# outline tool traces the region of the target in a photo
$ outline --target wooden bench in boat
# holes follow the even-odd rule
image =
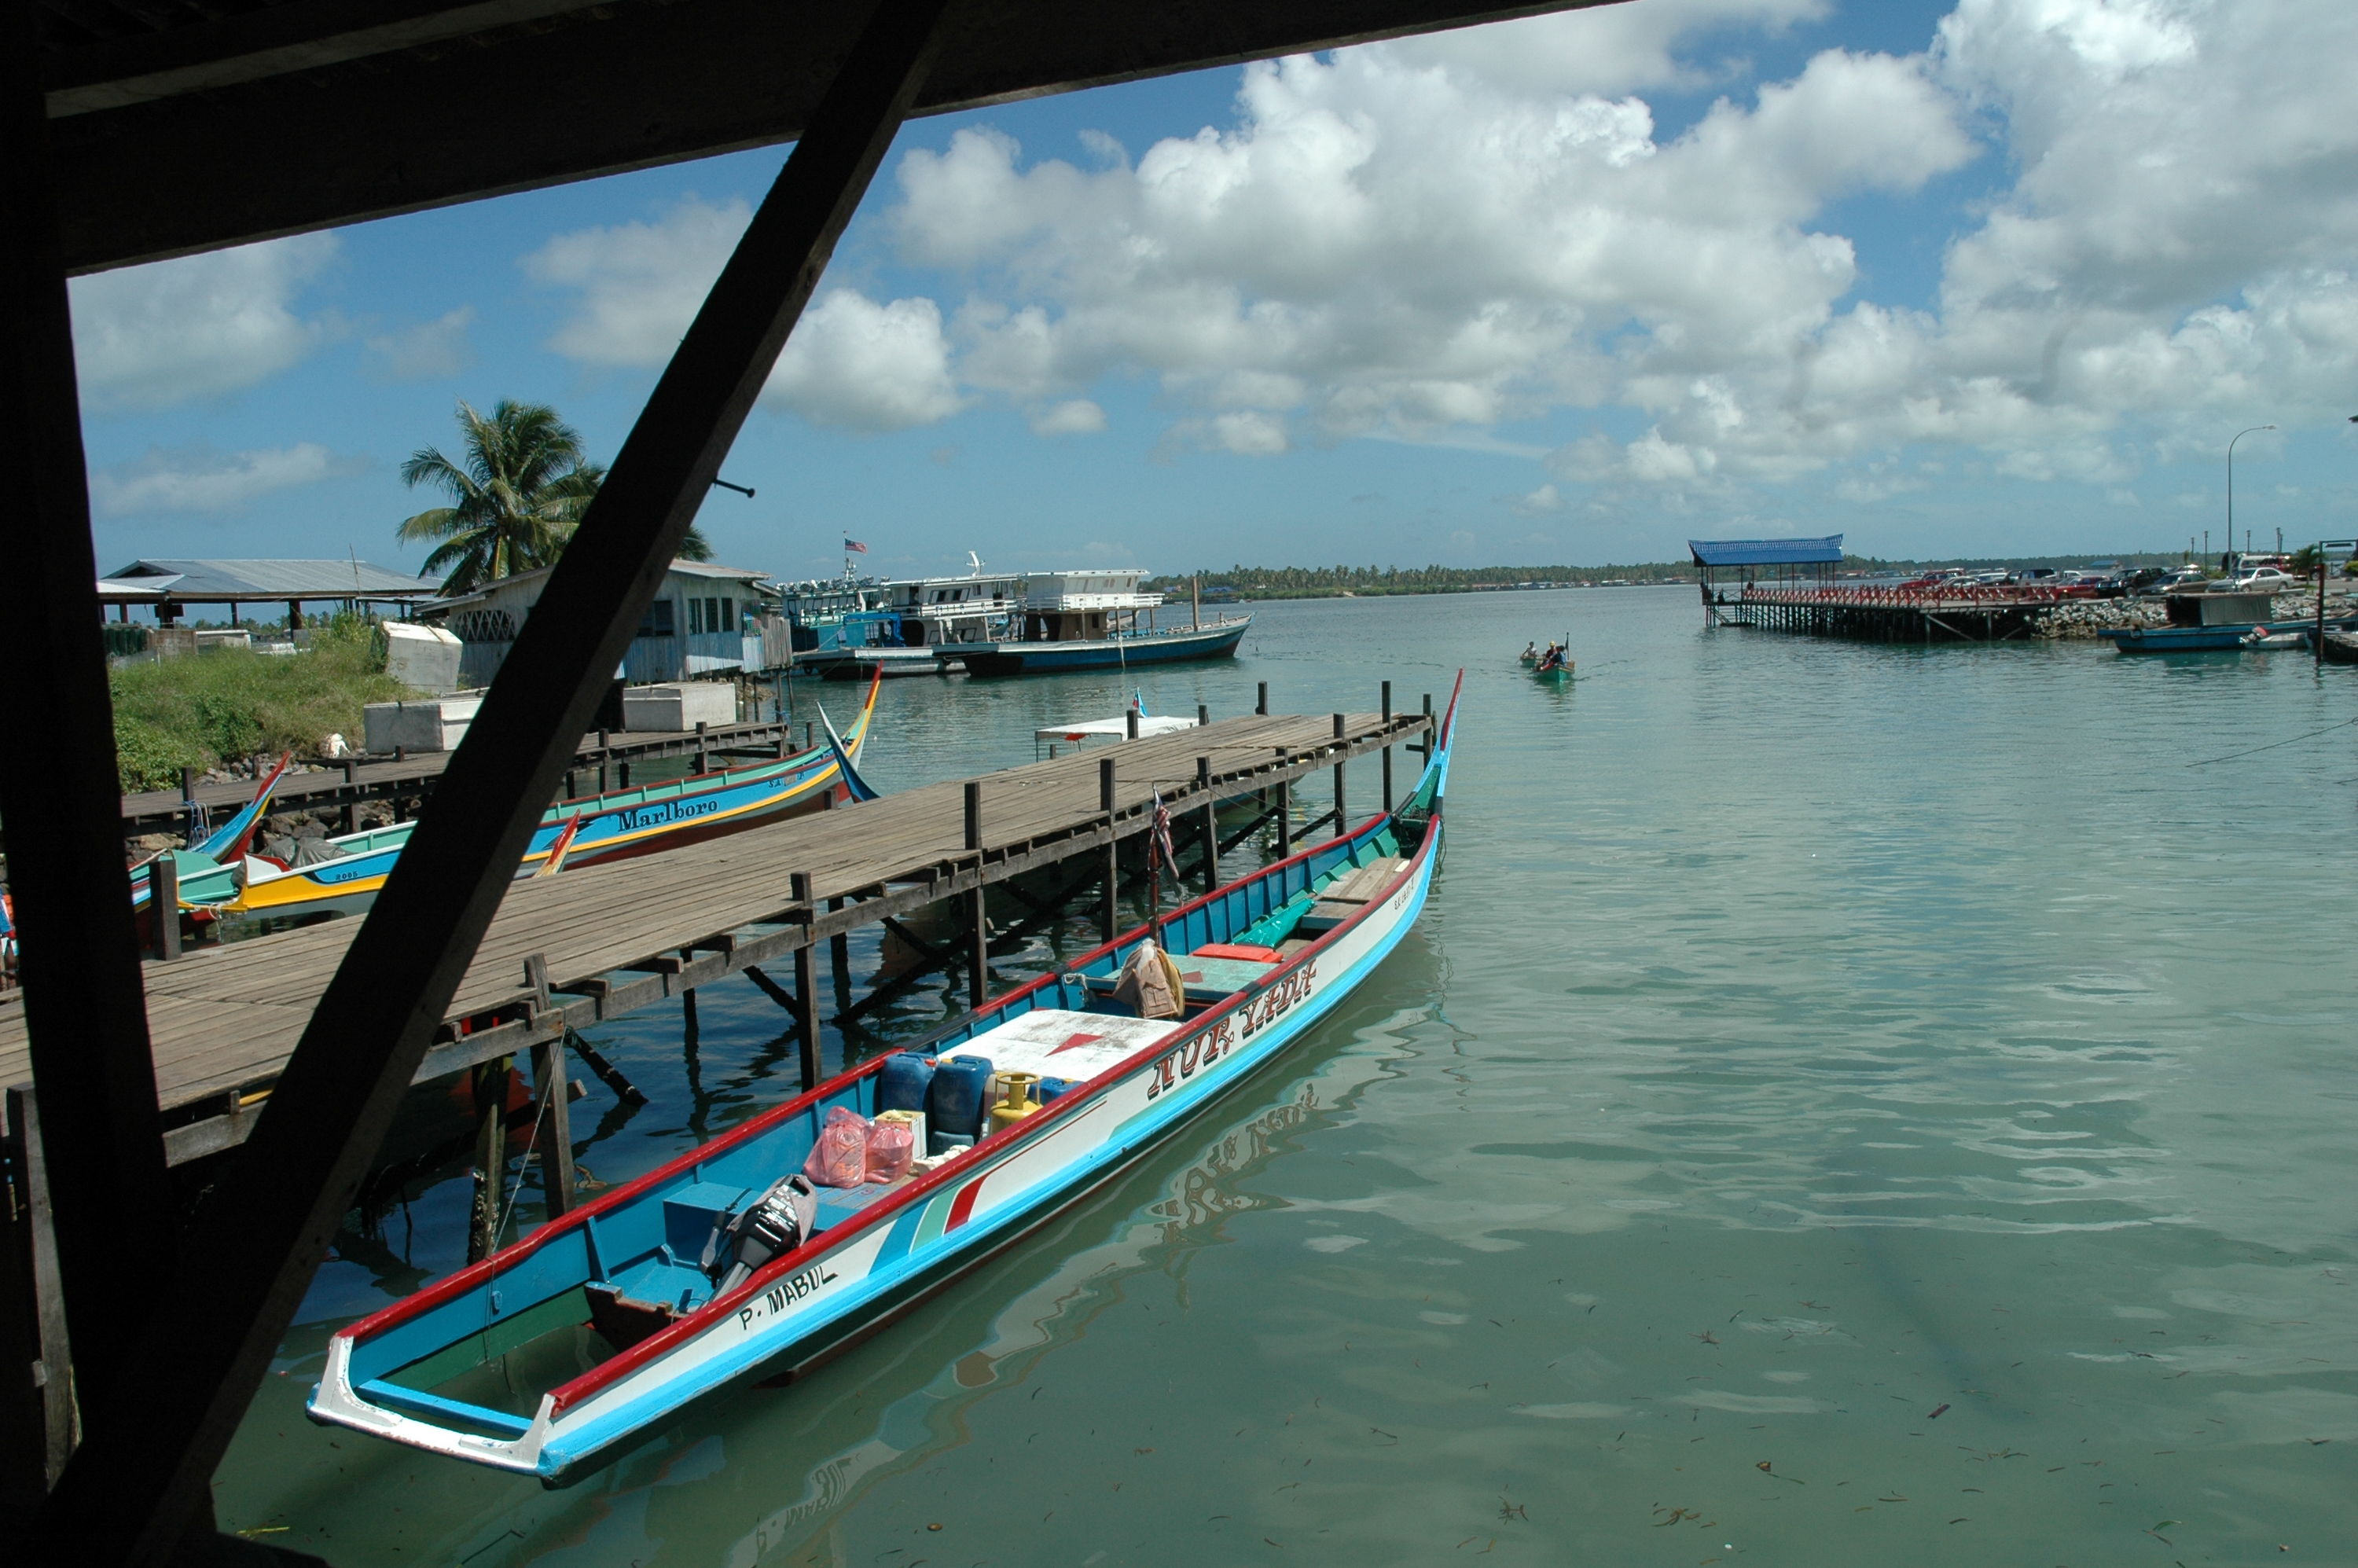
[[[1288,954],[1343,923],[1382,894],[1388,884],[1400,873],[1407,862],[1401,857],[1385,857],[1367,864],[1336,885],[1326,889],[1293,927],[1288,942],[1280,945],[1280,951]]]

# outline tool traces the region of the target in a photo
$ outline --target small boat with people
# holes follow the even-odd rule
[[[1538,650],[1529,661],[1533,676],[1543,684],[1563,684],[1574,678],[1575,665],[1569,654],[1567,640],[1552,642],[1544,650]]]
[[[829,741],[776,761],[720,770],[558,802],[545,813],[516,871],[520,878],[559,867],[575,867],[659,852],[820,806],[829,797],[849,801],[866,787],[851,770],[872,721],[882,675],[872,672],[863,706],[843,739]],[[298,841],[294,858],[286,861],[248,855],[236,885],[204,907],[209,917],[281,920],[362,912],[373,903],[416,826],[410,821],[326,838]]]
[[[1439,860],[1458,693],[1454,691],[1416,787],[1398,808],[1165,913],[905,1046],[872,1058],[557,1218],[491,1256],[333,1335],[307,1409],[313,1420],[556,1485],[667,1424],[688,1401],[750,1377],[797,1374],[910,1307],[1169,1140],[1179,1129],[1304,1039],[1406,936],[1429,896]]]

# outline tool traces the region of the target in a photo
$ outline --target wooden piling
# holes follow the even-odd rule
[[[1196,761],[1196,782],[1202,801],[1199,816],[1204,849],[1203,876],[1206,892],[1216,891],[1219,879],[1219,845],[1217,817],[1211,783],[1211,761],[1208,755],[1199,755]]]
[[[0,1387],[0,1444],[10,1470],[0,1477],[0,1495],[32,1500],[53,1486],[73,1450],[76,1433],[71,1356],[57,1249],[49,1174],[34,1092],[27,1084],[5,1089],[8,1163],[16,1177],[11,1214],[0,1227],[6,1255],[0,1262],[1,1317],[9,1331],[5,1346],[12,1373]]]
[[[569,1122],[569,1090],[562,1039],[541,1042],[532,1049],[539,1130],[537,1139],[547,1217],[553,1219],[574,1207],[576,1177],[573,1163]]]
[[[1392,748],[1387,743],[1380,752],[1381,807],[1387,814],[1391,811],[1394,802],[1392,759]],[[1392,718],[1391,683],[1388,680],[1381,683],[1380,718],[1388,728]]]
[[[478,1121],[468,1244],[468,1261],[479,1261],[496,1249],[506,1162],[506,1103],[512,1058],[503,1055],[471,1068],[472,1104]]]
[[[988,981],[987,926],[983,889],[979,885],[966,895],[970,942],[968,956],[968,991],[971,1007],[981,1008],[986,1000]],[[981,784],[970,779],[964,787],[964,845],[979,867],[982,849],[981,809]]]
[[[815,1087],[822,1076],[820,1023],[813,945],[807,943],[795,949],[794,956],[799,1065],[804,1089]],[[790,895],[797,908],[817,914],[810,874],[796,871],[790,876]]]
[[[1119,931],[1118,896],[1120,882],[1119,840],[1114,831],[1116,816],[1116,761],[1109,754],[1099,759],[1099,803],[1109,834],[1103,850],[1103,877],[1099,905],[1100,942],[1110,942]]]
[[[181,934],[177,878],[177,863],[168,851],[158,855],[149,864],[149,909],[151,920],[151,949],[157,961],[170,961],[179,957],[181,951]]]
[[[1334,836],[1339,837],[1345,830],[1347,823],[1345,762],[1339,753],[1333,768],[1334,821]],[[1347,734],[1347,719],[1345,714],[1336,712],[1333,716],[1334,736],[1337,742],[1343,741]]]

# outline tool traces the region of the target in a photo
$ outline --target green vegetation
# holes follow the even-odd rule
[[[579,436],[550,406],[501,399],[487,417],[462,400],[456,412],[464,439],[461,460],[454,460],[434,447],[416,449],[400,470],[405,485],[436,487],[449,493],[454,504],[416,514],[397,525],[395,536],[405,542],[439,541],[424,564],[424,572],[445,575],[444,593],[469,593],[495,579],[552,565],[560,557],[601,483],[606,470],[588,461]],[[709,560],[711,550],[693,527],[680,551],[684,559]]]
[[[364,704],[415,696],[384,673],[384,654],[373,621],[341,614],[316,632],[310,649],[289,657],[235,649],[119,665],[109,675],[121,786],[126,793],[176,786],[182,766],[201,770],[257,752],[316,754],[329,732],[341,732],[358,746]]]
[[[1595,565],[1496,566],[1472,568],[1334,566],[1327,568],[1249,568],[1242,565],[1150,578],[1142,586],[1178,600],[1187,597],[1192,577],[1199,577],[1206,592],[1220,589],[1244,600],[1357,597],[1502,590],[1530,588],[1694,582],[1695,569],[1691,561]],[[1838,570],[1845,574],[1871,572],[1909,575],[1935,567],[1993,568],[2046,566],[2061,569],[2085,567],[2093,557],[2080,556],[2001,559],[1888,560],[1846,556]],[[2126,552],[2112,557],[2125,567],[2180,564],[2180,555]]]

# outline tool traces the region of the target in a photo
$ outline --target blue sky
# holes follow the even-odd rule
[[[887,572],[946,570],[972,547],[994,565],[1522,564],[1674,558],[1685,537],[1843,530],[1855,550],[1891,557],[2165,550],[2223,529],[2223,446],[2239,427],[2278,424],[2238,447],[2236,517],[2264,542],[2358,535],[2358,159],[2344,100],[2358,63],[2358,15],[2315,0],[2256,0],[2227,16],[2195,0],[1963,0],[1954,6],[1805,0],[1637,0],[1630,5],[1246,70],[1225,70],[921,122],[905,129],[724,473],[759,496],[715,495],[701,521],[724,560],[794,576],[830,570],[847,533]],[[784,154],[780,148],[530,193],[81,281],[75,295],[102,568],[144,556],[359,556],[414,569],[392,528],[432,502],[395,476],[412,448],[451,444],[456,400],[553,402],[602,459],[616,449],[668,346]]]

